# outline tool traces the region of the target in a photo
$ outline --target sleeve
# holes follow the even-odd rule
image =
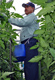
[[[11,18],[8,20],[11,24],[21,27],[26,27],[31,24],[32,24],[32,20],[33,21],[35,17],[32,15],[30,15],[25,17],[22,19],[15,18],[17,19],[13,18]]]

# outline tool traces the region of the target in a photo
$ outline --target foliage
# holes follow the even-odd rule
[[[12,29],[12,25],[8,22],[8,20],[11,16],[17,18],[15,17],[22,18],[23,18],[20,14],[12,12],[11,14],[8,9],[12,7],[14,9],[15,11],[15,7],[11,5],[13,4],[13,1],[9,2],[11,3],[6,3],[6,0],[2,0],[2,3],[0,5],[0,73],[3,72],[7,71],[5,72],[9,71],[8,72],[11,70],[10,67],[10,56],[9,58],[10,54],[10,40],[12,42],[11,47],[12,45],[12,50],[11,48],[13,54],[14,47],[17,43],[15,41],[17,35],[18,37],[18,34],[14,31],[17,29]],[[14,62],[16,59],[16,58],[12,56],[12,72],[14,72],[15,72],[15,73],[14,73],[15,77],[13,76],[15,79],[16,80],[18,79],[19,74],[20,73],[16,71],[16,73],[15,71],[15,69],[19,70],[19,64]],[[18,73],[18,74],[17,75],[17,73]]]
[[[3,75],[0,77],[1,80],[3,79],[4,80],[10,80],[10,78],[7,78],[7,76],[13,74],[15,72],[5,72],[1,74]]]
[[[42,10],[36,15],[40,17],[41,18],[37,21],[40,22],[41,22],[40,29],[36,30],[34,33],[34,34],[38,34],[38,36],[37,37],[33,37],[38,40],[38,44],[37,42],[36,45],[30,48],[33,49],[34,49],[38,48],[39,54],[40,55],[36,56],[29,61],[32,62],[37,62],[41,61],[41,76],[40,80],[55,80],[55,76],[54,78],[55,74],[55,65],[54,67],[55,63],[55,0],[33,0],[35,1],[31,0],[29,0],[35,3],[36,4],[40,5],[42,8]]]

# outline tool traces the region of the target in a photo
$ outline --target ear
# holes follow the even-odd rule
[[[33,6],[33,13],[35,9]]]

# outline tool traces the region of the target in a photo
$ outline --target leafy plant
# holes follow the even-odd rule
[[[7,76],[13,74],[15,72],[4,72],[0,78],[1,79],[6,80],[10,80],[10,78],[7,78]]]
[[[36,4],[40,5],[42,8],[42,10],[36,15],[40,17],[42,17],[37,21],[40,22],[41,22],[40,29],[36,30],[34,33],[34,34],[38,34],[38,36],[37,37],[33,37],[38,40],[38,43],[32,47],[31,48],[31,49],[35,49],[38,48],[39,55],[37,56],[36,56],[29,61],[32,62],[37,62],[41,61],[41,69],[40,74],[41,72],[41,76],[40,80],[50,80],[48,79],[53,80],[55,80],[55,76],[54,78],[55,74],[55,65],[54,67],[55,63],[55,14],[54,16],[55,12],[55,0],[33,0],[35,1],[31,0],[29,0],[35,3]]]
[[[18,37],[19,35],[14,31],[17,29],[12,29],[12,25],[8,22],[8,20],[11,16],[17,18],[15,17],[19,18],[23,18],[20,14],[12,12],[11,14],[8,9],[12,7],[14,9],[15,11],[15,7],[11,5],[13,4],[13,1],[9,2],[11,3],[6,3],[6,0],[2,0],[2,3],[0,5],[0,73],[7,71],[5,72],[9,71],[8,72],[11,70],[10,67],[10,56],[9,58],[10,54],[10,42],[12,42],[11,46],[12,46],[11,50],[13,54],[14,48],[14,46],[17,44],[15,40],[17,35]],[[16,59],[16,58],[12,56],[12,63],[11,61],[12,65],[11,68],[12,66],[12,72],[14,72],[15,72],[15,73],[14,73],[15,77],[13,76],[15,79],[16,80],[18,79],[19,73],[19,72],[16,71],[16,73],[15,71],[15,69],[19,70],[19,64],[14,62]],[[18,73],[18,75],[16,74]]]

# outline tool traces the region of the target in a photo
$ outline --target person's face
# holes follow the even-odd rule
[[[27,15],[33,12],[34,10],[34,8],[30,6],[25,6],[25,14]]]

